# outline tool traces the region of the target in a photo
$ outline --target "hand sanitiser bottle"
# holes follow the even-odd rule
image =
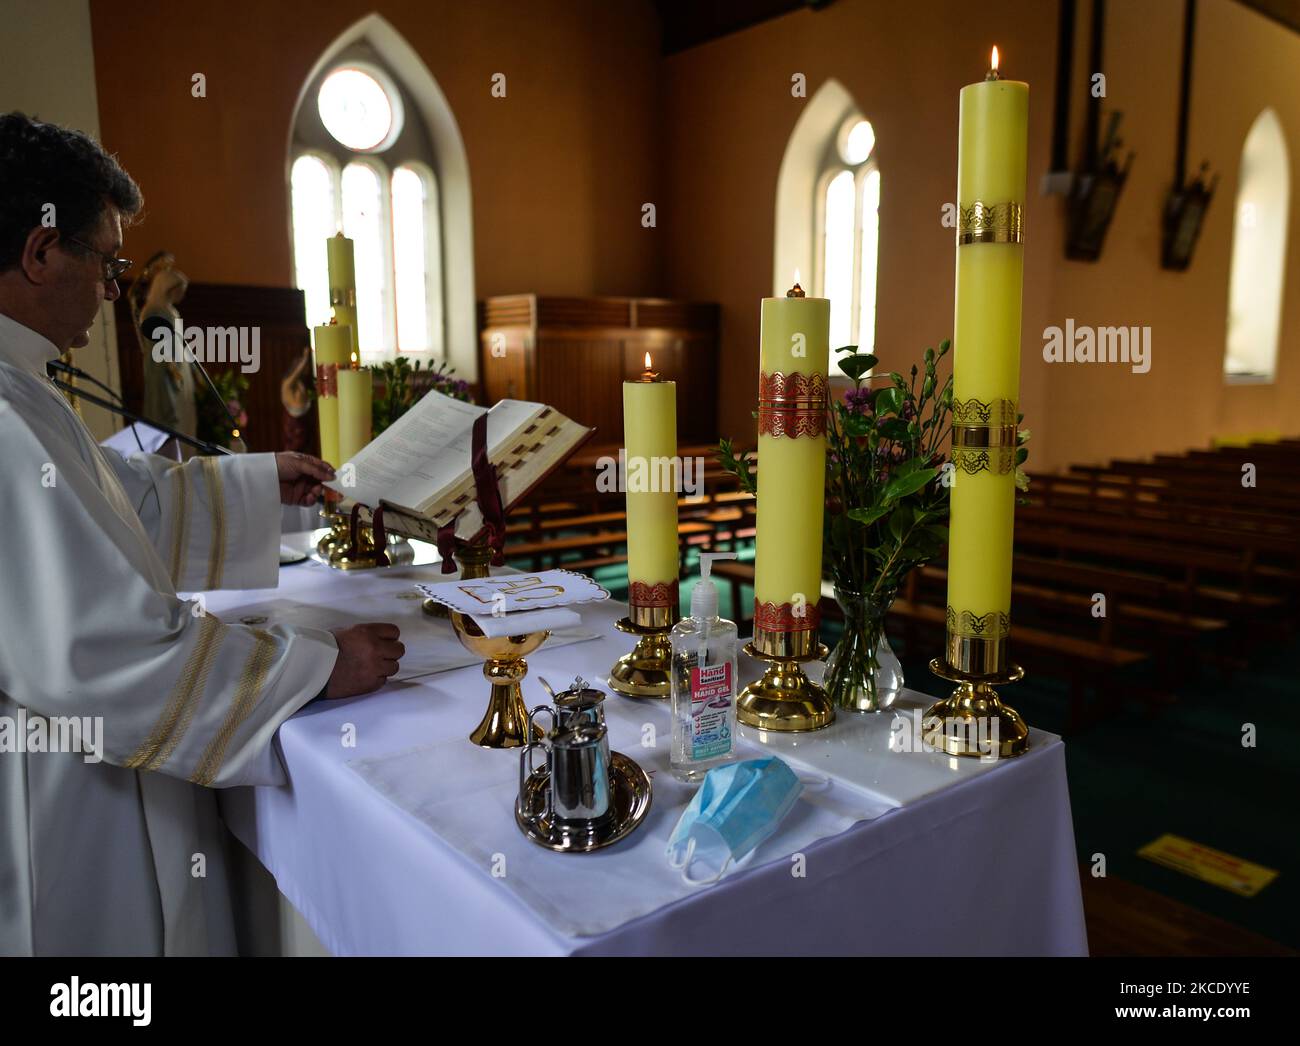
[[[673,728],[670,769],[676,779],[686,782],[699,782],[710,768],[735,758],[737,627],[734,622],[718,617],[718,592],[709,575],[714,558],[735,558],[735,553],[700,553],[700,577],[691,591],[691,616],[680,621],[672,630],[671,704]]]

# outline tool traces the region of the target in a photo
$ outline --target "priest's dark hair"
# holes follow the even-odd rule
[[[0,114],[0,272],[18,264],[30,232],[53,218],[53,225],[67,236],[85,240],[93,231],[110,204],[127,219],[137,214],[144,204],[137,184],[95,140],[83,133],[12,112]]]

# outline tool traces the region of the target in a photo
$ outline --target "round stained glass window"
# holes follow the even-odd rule
[[[851,165],[856,165],[861,163],[869,157],[874,146],[875,138],[874,131],[870,123],[865,120],[858,120],[849,127],[844,137],[841,151],[844,161]]]
[[[322,83],[318,96],[318,109],[324,126],[333,137],[346,148],[361,152],[378,151],[392,144],[400,130],[401,116],[400,99],[371,72],[355,67],[342,67],[331,72]]]

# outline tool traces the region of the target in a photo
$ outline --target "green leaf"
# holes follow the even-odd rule
[[[863,415],[850,414],[844,418],[844,430],[847,435],[855,437],[868,435],[872,427],[872,421]]]
[[[846,375],[856,381],[862,377],[874,365],[875,357],[860,355],[853,355],[840,360],[839,367]]]
[[[892,479],[896,480],[913,473],[920,468],[923,467],[928,459],[922,456],[918,456],[909,459],[894,467],[892,471]]]
[[[888,504],[869,508],[852,509],[847,514],[849,518],[864,525],[873,523],[889,512],[891,508]]]
[[[897,417],[892,417],[885,420],[879,427],[880,436],[896,442],[903,442],[908,439],[909,429],[908,423]]]
[[[900,410],[903,400],[903,395],[899,388],[883,388],[877,392],[874,404],[877,416],[884,414],[895,414]]]
[[[911,524],[912,516],[910,507],[904,505],[897,508],[889,517],[888,528],[895,541],[901,544],[905,533]]]
[[[924,488],[937,474],[939,470],[932,468],[925,468],[901,477],[892,478],[885,488],[883,496],[887,499],[894,500],[903,498]]]

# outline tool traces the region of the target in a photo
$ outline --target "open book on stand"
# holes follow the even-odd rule
[[[325,485],[363,506],[363,517],[382,505],[385,530],[436,544],[439,530],[455,519],[455,537],[470,542],[482,532],[485,522],[477,504],[471,445],[474,420],[486,413],[486,447],[505,511],[522,500],[595,431],[577,423],[547,405],[504,399],[488,409],[431,391],[337,471],[337,478]]]

